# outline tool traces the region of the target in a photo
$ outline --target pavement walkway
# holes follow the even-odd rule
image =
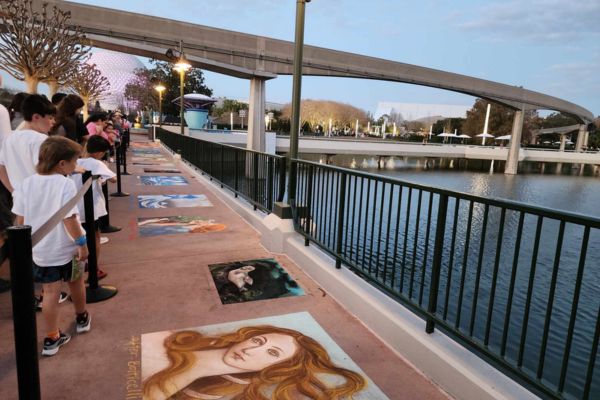
[[[93,317],[92,330],[84,335],[75,334],[72,306],[67,301],[60,306],[61,328],[73,334],[72,340],[54,357],[39,359],[42,399],[70,400],[141,399],[141,335],[152,332],[169,331],[268,317],[275,321],[283,314],[307,312],[341,349],[389,399],[448,399],[447,395],[400,357],[349,312],[328,295],[322,288],[284,255],[272,254],[261,246],[258,233],[201,183],[190,169],[174,160],[163,148],[164,158],[181,170],[181,174],[147,174],[143,172],[144,165],[133,165],[132,150],[136,143],[146,142],[141,136],[133,135],[133,144],[128,155],[128,169],[131,175],[123,177],[123,190],[130,193],[130,197],[110,198],[110,223],[123,227],[120,232],[109,234],[110,242],[101,246],[101,268],[109,274],[100,284],[117,286],[119,293],[110,300],[88,306]],[[275,259],[304,291],[306,295],[222,305],[208,266],[252,259]],[[9,292],[0,295],[0,399],[18,399],[17,391],[11,301]],[[143,237],[138,233],[137,218],[197,216],[226,225],[224,230],[202,233],[171,234]],[[144,209],[138,207],[137,196],[147,194],[204,194],[214,206],[208,207]],[[190,184],[183,186],[141,186],[139,177],[146,175],[182,175]],[[385,398],[367,390],[354,398],[370,399]],[[38,312],[38,335],[41,343],[43,334],[41,316]],[[0,275],[5,277],[8,271],[0,271]]]

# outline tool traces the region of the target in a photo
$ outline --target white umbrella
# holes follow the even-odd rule
[[[497,140],[509,140],[511,139],[511,135],[503,135],[505,136],[501,136],[494,138]]]
[[[462,134],[457,136],[459,138],[466,138],[464,139],[468,138],[471,138],[471,136],[465,134]]]
[[[490,134],[486,133],[482,133],[474,136],[477,136],[475,137],[490,138],[494,138],[494,136]]]
[[[456,136],[452,133],[443,132],[443,133],[437,135],[437,136],[442,137],[454,137]]]

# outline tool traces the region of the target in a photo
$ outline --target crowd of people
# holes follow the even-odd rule
[[[108,224],[105,198],[102,185],[115,181],[115,173],[108,167],[124,134],[129,128],[127,119],[118,111],[110,113],[102,112],[92,113],[86,121],[80,116],[85,102],[75,94],[56,93],[50,101],[45,95],[19,93],[14,96],[8,109],[0,105],[0,233],[0,246],[6,241],[5,229],[13,225],[30,225],[33,233],[74,197],[83,184],[82,172],[89,171],[99,178],[93,182],[94,222],[97,263],[99,258],[100,231],[109,232],[120,229]],[[42,290],[34,299],[36,309],[41,312],[46,334],[43,343],[42,355],[53,356],[71,337],[58,327],[59,304],[68,298],[68,294],[62,291],[63,282],[67,282],[75,310],[76,331],[81,334],[91,329],[91,315],[86,311],[85,282],[86,262],[88,258],[87,237],[82,224],[85,220],[82,198],[77,206],[68,211],[62,222],[53,227],[32,249],[34,283]],[[1,269],[8,264],[5,245],[0,256]],[[10,282],[1,281],[0,291],[10,290]],[[98,280],[108,275],[98,268]]]

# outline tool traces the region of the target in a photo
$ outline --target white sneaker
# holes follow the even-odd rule
[[[105,244],[109,242],[109,238],[107,237],[100,237],[100,244]]]

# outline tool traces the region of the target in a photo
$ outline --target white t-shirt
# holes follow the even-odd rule
[[[88,158],[82,158],[77,161],[77,165],[89,171],[91,171],[92,175],[98,175],[101,177],[92,183],[94,206],[94,220],[96,220],[100,217],[107,215],[106,206],[102,190],[102,183],[116,176],[114,172],[110,170],[106,164],[99,160],[90,157]],[[82,174],[74,174],[70,177],[75,183],[78,191],[82,186],[83,182],[83,178]],[[85,222],[84,198],[78,204],[79,213],[81,221]]]
[[[31,226],[34,233],[41,226],[76,194],[77,190],[73,181],[59,174],[45,175],[35,174],[25,179],[16,187],[13,193],[13,204],[12,213],[24,217],[24,224]],[[37,244],[32,249],[33,260],[39,266],[60,266],[68,263],[77,252],[77,247],[73,239],[69,236],[63,223],[59,223]],[[66,218],[79,213],[76,206],[67,214]]]
[[[48,136],[39,132],[27,129],[23,130],[15,131],[5,138],[0,149],[0,164],[5,166],[11,184],[13,188],[22,183],[24,179],[36,173],[35,168],[39,161],[39,150],[42,143],[46,140]]]
[[[10,121],[10,117],[8,111],[4,106],[0,105],[0,149],[2,148],[2,144],[5,138],[9,136],[12,131]]]

